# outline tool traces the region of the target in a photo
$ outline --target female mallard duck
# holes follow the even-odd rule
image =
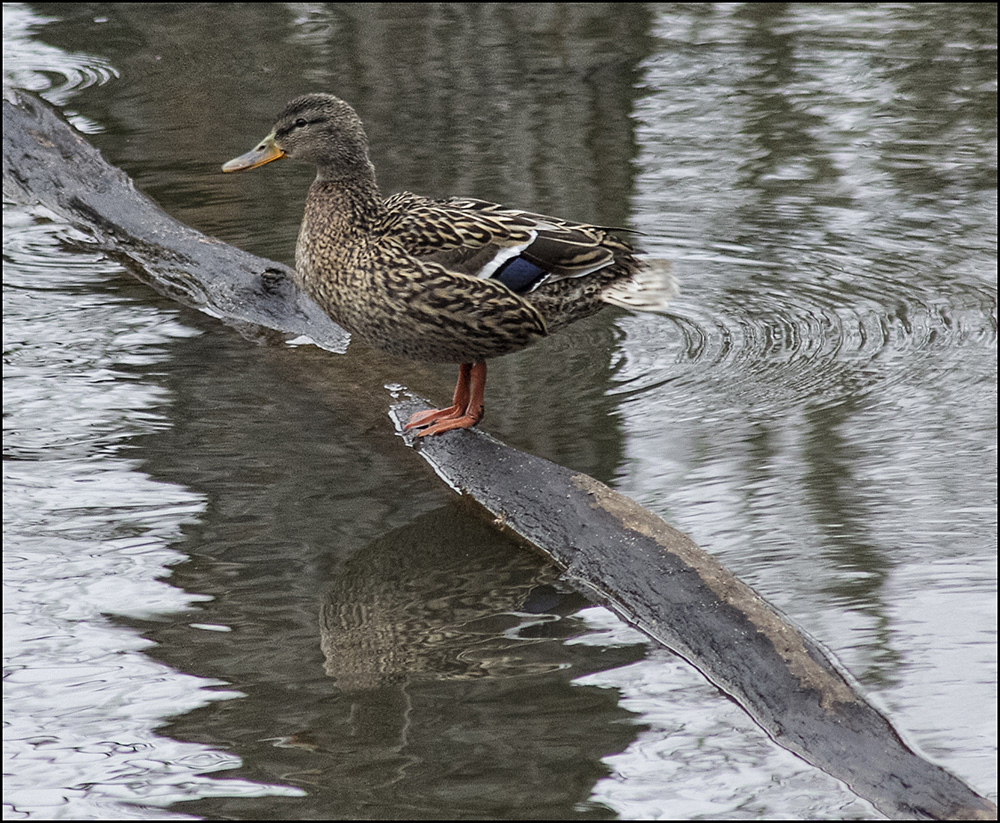
[[[411,358],[461,364],[452,406],[413,415],[405,428],[425,427],[420,436],[473,426],[483,417],[487,359],[518,351],[561,327],[592,314],[609,302],[631,308],[661,308],[672,287],[662,274],[648,284],[630,245],[604,228],[528,213],[473,199],[433,200],[405,192],[383,199],[378,190],[361,119],[348,104],[329,94],[309,94],[291,101],[278,118],[273,130],[255,149],[223,165],[225,173],[252,169],[285,156],[317,165],[319,173],[310,188],[296,248],[296,281],[337,323],[375,347]]]

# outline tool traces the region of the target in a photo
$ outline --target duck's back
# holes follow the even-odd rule
[[[631,246],[608,229],[570,222],[469,199],[434,200],[403,192],[383,201],[366,198],[361,210],[355,192],[341,193],[336,185],[317,181],[310,190],[296,254],[299,282],[338,323],[376,347],[412,358],[446,362],[476,362],[520,350],[545,335],[606,306],[605,292],[619,282],[627,282],[638,268]]]
[[[448,271],[497,282],[535,308],[543,316],[548,332],[600,310],[606,303],[602,294],[612,285],[629,280],[640,267],[630,244],[615,234],[620,231],[508,208],[486,201],[464,198],[434,200],[403,192],[386,200],[385,230],[418,260],[439,264]]]

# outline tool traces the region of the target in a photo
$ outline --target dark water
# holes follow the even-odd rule
[[[994,5],[485,6],[200,6],[76,4],[4,6],[4,83],[40,90],[174,216],[242,248],[290,263],[309,170],[289,164],[224,178],[218,165],[255,144],[288,97],[322,88],[353,102],[368,125],[382,189],[469,195],[642,231],[646,250],[674,261],[684,292],[666,318],[608,311],[491,368],[486,429],[512,444],[613,484],[691,535],[835,652],[913,743],[996,800],[996,9]],[[401,383],[438,401],[450,396],[453,370],[408,363],[356,347],[339,356],[307,346],[265,347],[149,291],[43,210],[4,202],[5,816],[16,817],[449,818],[877,817],[840,785],[777,747],[692,670],[567,589],[544,563],[479,520],[392,434],[385,383]]]

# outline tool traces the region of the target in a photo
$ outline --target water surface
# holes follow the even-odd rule
[[[673,260],[684,291],[668,316],[630,316],[612,309],[491,368],[486,429],[512,444],[613,484],[689,534],[832,650],[913,744],[996,800],[996,9],[991,5],[850,6],[198,6],[4,6],[5,82],[40,91],[175,217],[248,250],[289,263],[310,170],[278,163],[249,175],[221,176],[218,165],[255,144],[288,97],[325,89],[352,101],[368,126],[382,189],[470,195],[638,230],[648,252]],[[266,347],[154,293],[86,246],[88,240],[30,204],[4,203],[6,814],[10,817],[453,818],[874,818],[871,806],[777,746],[691,668],[570,591],[544,563],[476,518],[392,434],[385,383],[401,383],[438,401],[450,396],[454,370],[408,363],[354,346],[342,357],[307,346]]]

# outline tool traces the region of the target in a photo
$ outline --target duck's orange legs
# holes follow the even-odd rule
[[[464,363],[459,366],[459,375],[451,407],[436,409],[414,414],[404,428],[406,430],[426,426],[417,436],[422,437],[436,434],[455,429],[470,428],[480,421],[484,413],[484,396],[486,380],[486,362]]]

